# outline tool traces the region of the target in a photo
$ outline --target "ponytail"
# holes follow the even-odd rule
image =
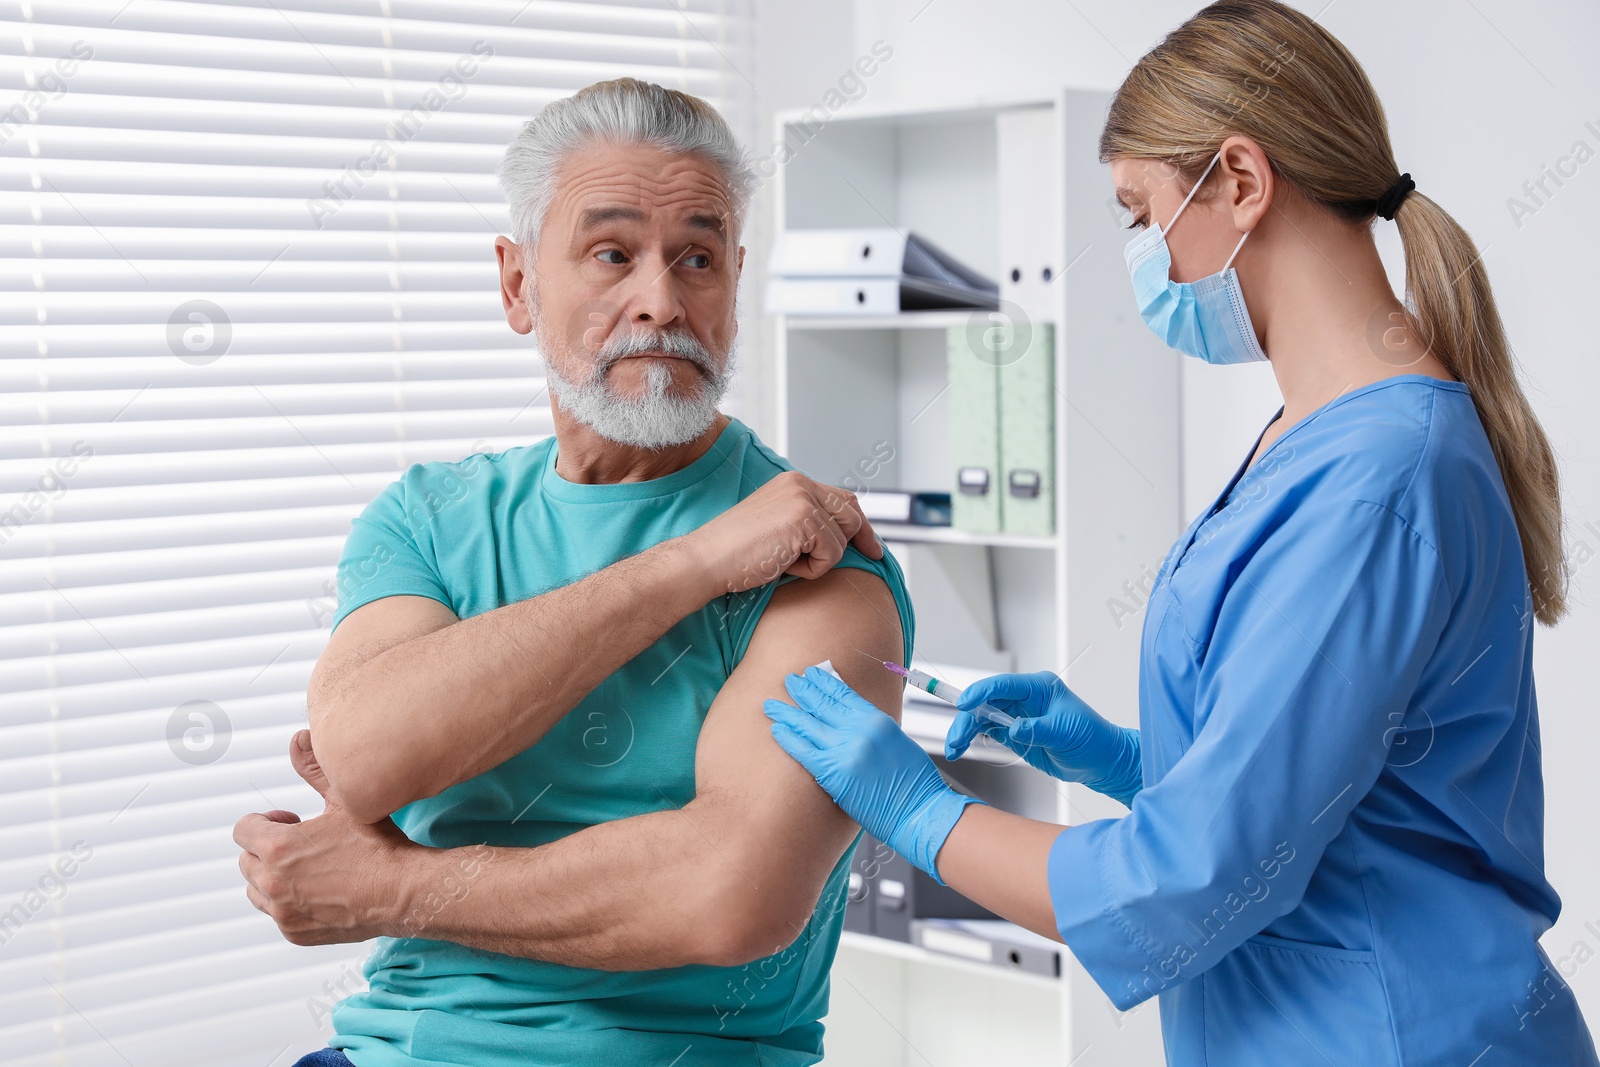
[[[1558,472],[1553,450],[1517,379],[1513,360],[1481,257],[1468,233],[1446,212],[1428,197],[1412,192],[1394,216],[1405,251],[1408,313],[1424,345],[1453,375],[1468,386],[1499,467],[1519,531],[1536,619],[1551,626],[1564,614],[1568,571],[1563,546]]]

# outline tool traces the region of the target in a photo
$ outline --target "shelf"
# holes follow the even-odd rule
[[[997,313],[983,309],[958,309],[901,313],[892,315],[856,315],[838,316],[780,315],[785,326],[792,329],[826,330],[898,329],[959,327],[968,325],[974,315]]]
[[[981,977],[1020,983],[1051,989],[1061,989],[1061,980],[1057,978],[1023,972],[963,959],[961,957],[928,951],[920,946],[853,931],[844,931],[841,936],[840,948],[876,954],[915,963],[926,963]]]
[[[951,431],[979,400],[951,388],[951,348],[984,350],[961,342],[1023,311],[1031,321],[1055,326],[1050,402],[1055,518],[1051,534],[990,533],[875,520],[876,533],[903,562],[907,592],[917,605],[916,663],[957,687],[989,674],[1072,666],[1073,690],[1121,722],[1136,717],[1140,630],[1102,607],[1123,581],[1160,561],[1181,529],[1180,360],[1149,331],[1128,325],[1124,241],[1103,209],[1110,174],[1094,152],[1110,96],[1102,90],[1067,89],[1048,101],[1049,114],[1033,114],[1032,101],[1000,101],[908,112],[861,102],[822,127],[796,111],[775,132],[806,143],[774,176],[772,230],[893,227],[922,235],[1000,284],[1004,310],[953,309],[853,315],[854,303],[823,315],[771,314],[768,333],[774,356],[775,447],[792,463],[828,483],[869,487],[954,488]],[[937,1049],[949,1063],[1162,1062],[1155,1015],[1104,1011],[1105,996],[1065,949],[1060,978],[1029,974],[975,952],[971,958],[854,932],[843,932],[830,1011],[828,1063],[840,1067],[876,1067]],[[1004,810],[1056,825],[1083,821],[1071,789],[983,734],[957,762],[941,759],[954,708],[917,693],[902,703],[901,725],[955,788]],[[971,1004],[1014,1008],[1000,1029],[971,1026]]]
[[[1058,547],[1058,540],[1052,536],[999,533],[977,533],[944,526],[929,526],[884,522],[873,522],[873,527],[883,540],[916,543],[979,545],[994,547],[1010,547],[1052,550]]]

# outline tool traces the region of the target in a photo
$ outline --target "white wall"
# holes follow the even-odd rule
[[[1600,69],[1589,54],[1600,39],[1600,7],[1591,0],[1332,0],[1298,0],[1354,51],[1386,105],[1399,164],[1472,233],[1483,254],[1532,399],[1562,459],[1573,548],[1581,540],[1595,557],[1576,570],[1570,616],[1558,628],[1539,632],[1536,659],[1544,729],[1549,875],[1566,902],[1562,920],[1544,939],[1547,950],[1569,978],[1590,1020],[1600,1027],[1600,964],[1574,966],[1569,959],[1579,941],[1599,955],[1600,903],[1600,868],[1593,822],[1600,809],[1600,776],[1592,767],[1600,747],[1600,709],[1592,666],[1600,640],[1600,345],[1590,314],[1600,290],[1600,158],[1593,158],[1518,226],[1506,202],[1581,141],[1600,154]],[[803,107],[826,88],[830,74],[882,38],[895,55],[870,82],[873,104],[910,107],[1046,95],[1067,84],[1113,89],[1137,57],[1201,5],[1189,0],[836,0],[800,5],[780,0],[756,0],[763,56],[777,63],[770,95]],[[1267,367],[1191,368],[1186,372],[1184,512],[1193,513],[1219,490],[1279,401]],[[1398,278],[1398,244],[1390,227],[1379,222],[1379,243]],[[839,21],[853,13],[853,37],[842,42]]]
[[[854,6],[851,0],[750,0],[753,26],[747,68],[735,76],[746,77],[753,96],[752,119],[745,134],[761,174],[770,170],[759,165],[774,147],[774,115],[781,111],[814,106],[833,90],[854,60]],[[762,283],[774,216],[773,181],[761,180],[755,191],[743,238],[747,252],[740,293],[741,323],[740,371],[727,408],[770,440],[775,424],[775,396],[770,354],[775,350],[772,318],[761,313]],[[866,92],[873,91],[873,80],[867,81]]]

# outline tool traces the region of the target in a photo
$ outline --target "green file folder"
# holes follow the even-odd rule
[[[1011,346],[998,360],[1002,530],[1008,533],[1049,536],[1055,531],[1054,329],[1050,324],[997,327]]]
[[[998,428],[999,403],[997,358],[993,348],[1002,328],[982,325],[983,316],[974,316],[979,321],[972,327],[951,327],[948,331],[950,450],[952,466],[952,521],[955,528],[977,533],[993,533],[1002,530],[1002,495],[1000,489],[1000,442]]]

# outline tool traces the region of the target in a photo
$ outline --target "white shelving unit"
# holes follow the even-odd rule
[[[916,613],[917,654],[926,660],[988,671],[1054,669],[1107,718],[1136,725],[1138,640],[1143,591],[1180,528],[1178,358],[1145,331],[1134,309],[1122,253],[1129,236],[1117,223],[1108,168],[1097,161],[1096,143],[1109,97],[1100,91],[1066,90],[1057,99],[1004,102],[956,110],[887,113],[860,106],[819,126],[800,113],[778,115],[778,135],[794,152],[776,178],[777,228],[893,227],[918,233],[1001,283],[1003,301],[1015,295],[1030,318],[1055,324],[1056,523],[1051,537],[919,527],[879,526],[907,573]],[[829,1067],[947,1064],[1153,1065],[1162,1062],[1154,1008],[1122,1015],[1069,956],[1061,979],[1040,979],[852,932],[844,937],[834,971],[826,1047]],[[870,493],[875,487],[951,491],[946,330],[971,324],[975,312],[936,311],[865,317],[779,317],[776,330],[777,449],[810,475]],[[1041,775],[998,746],[980,746],[967,760],[941,765],[957,782],[1003,809],[1066,825],[1121,813],[1116,803]],[[1019,179],[998,169],[998,121],[1018,109],[1042,109],[1051,119],[1033,125],[1051,131],[1035,158],[1050,161],[1031,177],[1053,192],[1054,217],[1030,221],[1050,231],[1041,262],[1006,262],[1020,244],[1002,232],[1002,192]],[[937,759],[943,748],[938,717],[908,702],[907,728]],[[1049,268],[1053,282],[1028,289],[1028,274]]]

